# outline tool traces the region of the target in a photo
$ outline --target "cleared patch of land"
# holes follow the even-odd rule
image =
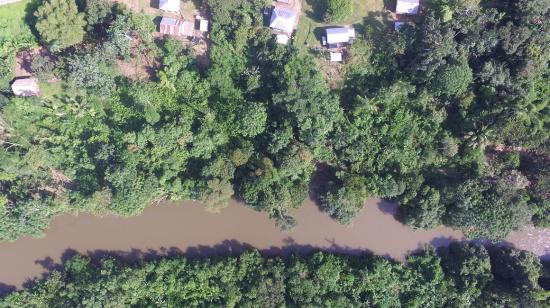
[[[295,45],[302,50],[307,51],[312,48],[321,48],[320,40],[324,29],[329,26],[348,25],[354,25],[358,26],[364,22],[369,23],[371,20],[381,22],[386,11],[385,0],[353,0],[353,14],[342,22],[337,24],[333,23],[325,23],[322,19],[322,10],[319,6],[319,0],[302,0],[302,17],[295,35]]]
[[[324,34],[325,29],[330,26],[354,26],[358,35],[358,39],[361,39],[361,34],[363,31],[364,25],[368,25],[375,29],[381,29],[391,26],[390,20],[392,20],[391,13],[387,8],[390,7],[389,0],[353,0],[353,13],[341,23],[327,23],[322,20],[323,11],[319,0],[302,0],[302,16],[294,38],[294,44],[303,52],[309,53],[315,56],[315,61],[328,82],[331,89],[338,89],[342,87],[345,78],[348,59],[344,59],[343,63],[330,62],[328,59],[328,52],[321,44],[321,39]]]

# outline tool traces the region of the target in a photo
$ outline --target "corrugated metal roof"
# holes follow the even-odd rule
[[[169,25],[173,26],[177,24],[178,22],[178,20],[173,18],[167,17],[162,17],[160,24],[163,25]]]
[[[330,28],[326,29],[326,36],[327,42],[328,44],[347,43],[350,41],[350,38],[355,38],[355,30],[352,28],[343,27],[339,27],[337,28]]]
[[[29,78],[23,78],[14,80],[11,86],[13,93],[18,96],[36,96],[40,94],[39,87],[37,80],[31,77]]]
[[[419,0],[397,0],[396,9],[396,13],[399,14],[417,14],[419,9]]]
[[[296,12],[292,10],[279,7],[275,7],[272,12],[270,23],[270,27],[279,30],[289,33],[292,33],[296,16],[298,16]]]
[[[333,62],[341,62],[342,60],[342,53],[338,52],[331,52],[330,55],[330,61]]]
[[[159,0],[159,9],[166,11],[179,12],[180,6],[180,0]]]

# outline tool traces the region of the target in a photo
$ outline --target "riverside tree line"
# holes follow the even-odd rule
[[[416,228],[430,228],[442,224],[463,230],[467,236],[502,239],[511,231],[530,223],[548,227],[550,214],[549,110],[550,2],[543,0],[492,1],[430,1],[419,20],[396,31],[382,23],[358,25],[358,39],[351,49],[343,88],[331,90],[315,62],[319,60],[295,46],[276,45],[271,32],[262,25],[262,10],[270,4],[262,0],[212,0],[208,3],[212,16],[208,68],[202,67],[193,52],[172,39],[156,40],[151,19],[112,2],[100,0],[47,0],[30,3],[26,23],[16,32],[0,32],[2,66],[0,90],[0,240],[14,240],[24,234],[40,235],[54,215],[67,212],[138,214],[150,203],[161,200],[200,200],[209,211],[221,211],[235,196],[254,209],[268,213],[283,230],[296,225],[290,210],[299,207],[308,196],[308,188],[316,172],[320,172],[319,205],[334,219],[347,224],[360,212],[367,196],[397,200],[407,224]],[[32,72],[44,82],[58,80],[62,88],[57,94],[36,98],[11,97],[8,89],[14,52],[38,44],[48,51],[33,59]],[[134,61],[138,56],[152,63],[152,77],[136,80],[125,77],[117,69],[116,63]]]
[[[46,279],[36,282],[30,287],[12,294],[0,301],[1,307],[78,307],[82,306],[185,307],[473,307],[548,307],[548,292],[540,285],[550,283],[550,267],[542,267],[537,257],[531,253],[510,248],[493,248],[489,250],[470,243],[455,243],[437,254],[432,248],[407,257],[406,265],[375,255],[349,256],[318,252],[306,257],[295,255],[286,260],[262,257],[257,251],[246,252],[238,257],[227,257],[203,260],[191,260],[179,257],[140,262],[134,265],[122,264],[111,258],[95,261],[87,257],[77,255],[65,262],[63,271],[55,271]]]

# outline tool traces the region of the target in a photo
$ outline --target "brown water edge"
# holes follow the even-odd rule
[[[414,231],[393,218],[397,205],[377,199],[369,199],[363,211],[350,226],[342,226],[331,219],[311,201],[306,201],[302,207],[294,212],[299,225],[291,232],[281,232],[265,213],[260,213],[235,202],[218,214],[208,213],[198,203],[188,202],[150,206],[141,215],[129,218],[113,216],[97,217],[90,215],[63,215],[55,218],[43,238],[24,237],[12,243],[0,243],[0,295],[22,286],[24,282],[48,272],[65,258],[75,253],[82,253],[99,256],[106,253],[119,255],[130,260],[148,255],[167,254],[171,252],[184,253],[189,256],[209,256],[223,254],[235,254],[250,248],[257,248],[267,255],[287,255],[294,251],[305,253],[319,249],[336,252],[358,254],[366,251],[400,260],[409,252],[430,244],[437,247],[446,245],[452,241],[463,239],[461,232],[442,227],[425,231]],[[550,229],[537,230],[533,229],[526,232],[518,232],[511,235],[510,241],[520,248],[534,251],[540,255],[550,254]]]

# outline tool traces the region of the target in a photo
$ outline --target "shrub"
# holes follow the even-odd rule
[[[349,17],[353,13],[353,9],[352,0],[327,0],[326,4],[326,8],[324,16],[324,22],[340,22],[344,20]]]

